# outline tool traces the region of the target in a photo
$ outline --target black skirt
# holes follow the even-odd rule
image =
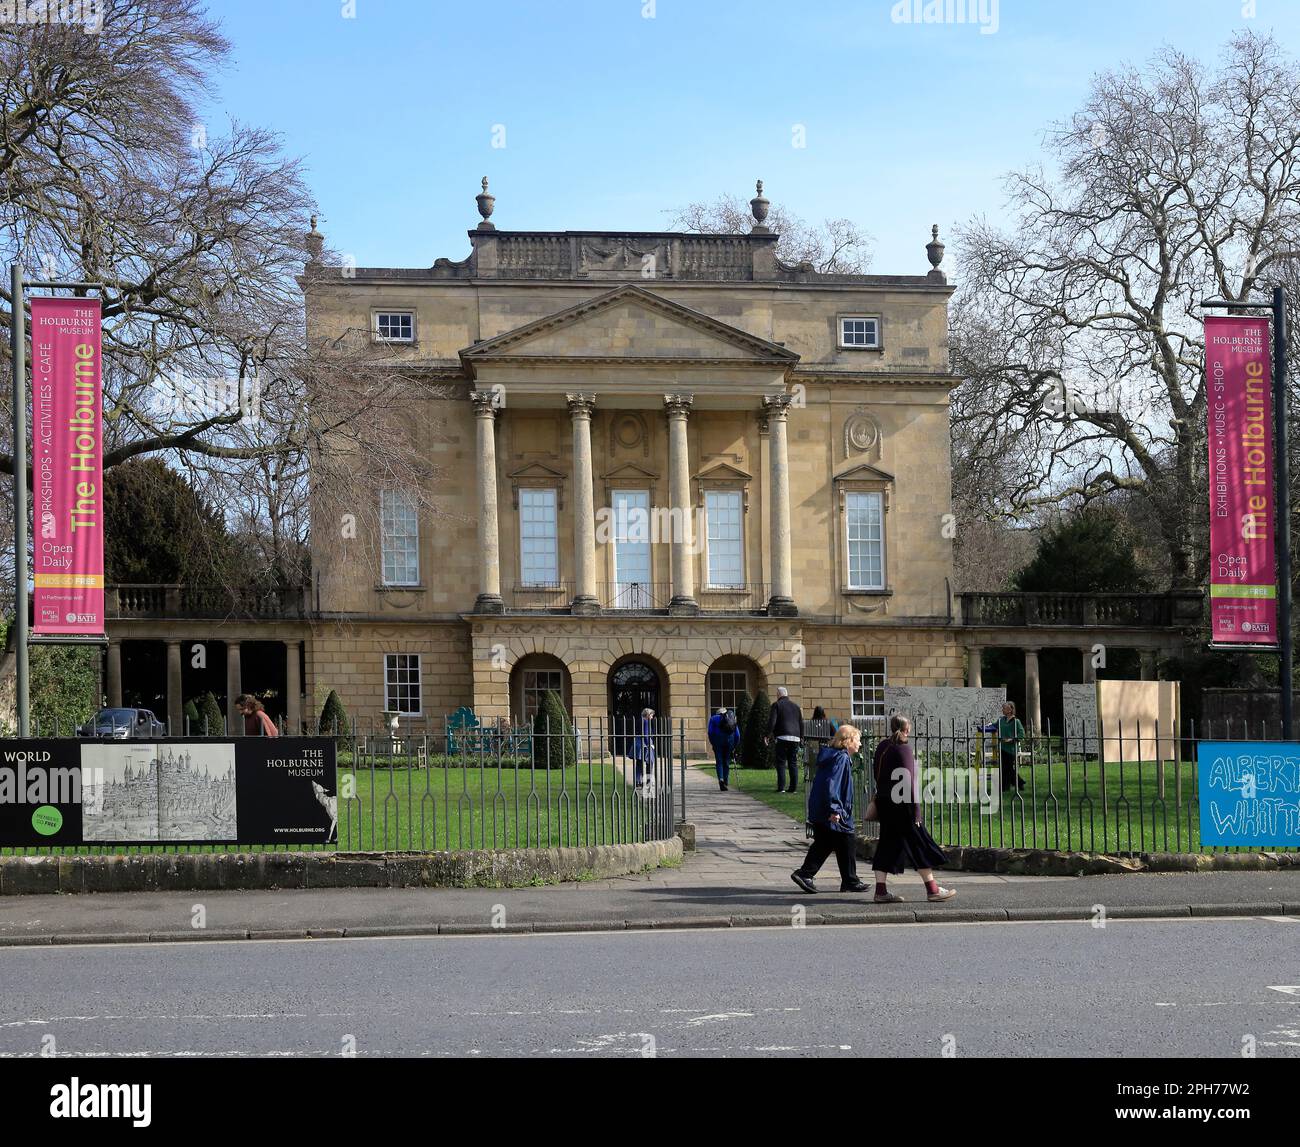
[[[946,862],[946,855],[924,827],[913,822],[909,809],[905,816],[890,815],[882,808],[879,839],[872,860],[873,869],[901,875],[905,868],[920,869],[943,866]]]

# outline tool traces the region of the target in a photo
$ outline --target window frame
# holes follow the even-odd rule
[[[380,489],[380,557],[379,580],[382,587],[389,588],[413,588],[422,586],[422,563],[420,550],[421,542],[420,514],[418,502],[408,492],[397,487]],[[392,580],[388,579],[387,556],[390,536],[387,529],[386,518],[385,499],[396,496],[405,499],[415,526],[413,551],[414,559],[414,580]]]
[[[849,657],[850,691],[850,720],[855,723],[861,721],[882,720],[888,715],[885,711],[884,690],[888,683],[887,658],[861,655]],[[858,673],[854,666],[860,662],[878,662],[880,666],[880,704],[881,712],[877,714],[859,713],[857,706],[857,690],[856,679]],[[864,685],[864,689],[876,687]]]
[[[410,308],[390,307],[392,308],[373,308],[371,312],[371,330],[372,340],[379,343],[403,345],[413,345],[417,342],[416,319],[415,310]],[[410,337],[396,337],[382,334],[380,330],[380,316],[405,316],[409,319]]]
[[[395,712],[404,717],[423,717],[423,693],[422,654],[405,652],[387,652],[382,655],[382,672],[384,712]],[[416,710],[405,710],[391,706],[389,671],[389,659],[404,658],[414,659],[414,679]],[[405,687],[409,688],[411,683],[394,682],[390,683],[394,689]],[[402,672],[402,668],[394,665],[394,672]],[[408,673],[411,669],[409,664],[405,668]]]
[[[851,489],[843,491],[842,512],[842,526],[844,542],[844,587],[846,592],[859,593],[882,593],[888,591],[888,541],[887,520],[888,500],[884,489]],[[878,498],[879,508],[880,583],[875,585],[859,584],[853,581],[852,547],[855,541],[849,537],[850,513],[850,499],[863,496]]]
[[[836,326],[837,349],[851,351],[879,351],[883,349],[882,317],[878,314],[864,313],[847,313],[837,315]],[[875,324],[875,341],[869,344],[865,343],[847,342],[845,338],[845,323],[859,321],[867,321]]]
[[[560,491],[556,486],[521,486],[518,490],[518,531],[519,583],[521,588],[531,590],[557,589],[561,587],[559,514],[560,510]],[[554,577],[548,581],[529,581],[525,568],[525,503],[536,493],[550,494],[550,503],[552,532],[551,536]]]
[[[704,509],[704,590],[716,590],[726,592],[742,592],[747,584],[746,577],[745,526],[746,502],[743,489],[731,487],[714,487],[703,489]],[[710,534],[712,518],[709,512],[709,499],[713,497],[735,498],[736,504],[738,537],[734,540],[738,548],[739,566],[739,581],[730,584],[714,581],[712,564],[713,552]]]

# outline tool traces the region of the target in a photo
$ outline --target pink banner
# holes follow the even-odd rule
[[[101,310],[99,300],[79,298],[32,298],[31,327],[34,602],[34,635],[104,635]]]
[[[1215,316],[1204,319],[1209,460],[1211,641],[1217,644],[1275,645],[1278,641],[1274,530],[1275,501],[1273,468],[1270,321],[1266,318]]]

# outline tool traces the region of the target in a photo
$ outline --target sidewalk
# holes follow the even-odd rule
[[[439,934],[505,931],[575,931],[654,927],[788,926],[800,916],[808,924],[1093,919],[1100,904],[1112,918],[1221,915],[1300,915],[1300,870],[1083,877],[1018,877],[952,872],[942,878],[960,894],[947,904],[927,904],[919,880],[911,872],[890,882],[906,899],[902,905],[877,906],[866,896],[839,892],[833,859],[823,871],[820,895],[803,894],[788,878],[807,848],[800,825],[739,791],[720,793],[710,773],[688,768],[687,812],[697,827],[697,851],[680,867],[606,881],[517,889],[337,889],[302,891],[128,893],[0,897],[0,945],[29,944]],[[202,905],[206,927],[192,927],[196,905]]]

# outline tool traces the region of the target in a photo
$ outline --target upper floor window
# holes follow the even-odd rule
[[[743,586],[744,578],[742,536],[742,495],[740,491],[721,490],[705,492],[705,504],[707,535],[707,586],[713,588],[731,588]]]
[[[384,585],[419,585],[419,535],[418,514],[414,499],[402,490],[383,490],[380,495],[381,539],[381,574]]]
[[[878,491],[847,493],[845,497],[845,517],[848,569],[848,589],[885,589],[884,565],[883,493]]]
[[[520,566],[521,584],[526,587],[550,587],[559,585],[557,491],[552,488],[520,488],[519,493],[520,543]]]
[[[880,345],[880,320],[877,316],[847,315],[839,317],[839,346],[845,349],[878,349]]]
[[[374,334],[379,341],[396,342],[412,342],[414,338],[413,333],[413,313],[405,311],[381,311],[374,314]]]

